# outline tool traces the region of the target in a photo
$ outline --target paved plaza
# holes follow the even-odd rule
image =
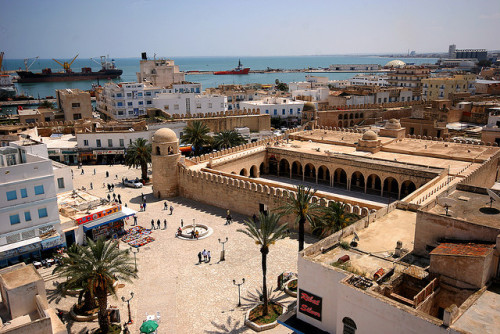
[[[226,210],[179,197],[166,202],[174,207],[173,214],[163,209],[165,203],[153,197],[151,186],[135,189],[121,187],[121,177],[134,178],[140,176],[140,170],[117,165],[113,166],[83,166],[84,174],[74,166],[74,189],[84,187],[91,193],[104,198],[108,195],[107,187],[103,187],[103,183],[115,183],[115,193],[120,194],[124,204],[135,210],[140,211],[141,193],[147,197],[147,211],[138,213],[138,224],[146,228],[151,228],[151,219],[161,219],[161,229],[152,231],[155,241],[142,247],[137,255],[138,277],[132,284],[128,283],[118,290],[118,299],[110,297],[107,303],[120,308],[122,324],[127,320],[127,305],[121,301],[122,295],[129,299],[131,290],[135,295],[130,304],[134,324],[128,327],[132,333],[139,333],[139,328],[146,315],[159,313],[161,317],[158,333],[249,333],[253,331],[244,326],[244,314],[252,306],[262,282],[261,257],[258,246],[248,237],[236,230],[243,227],[242,221],[248,218],[232,212],[233,224],[225,225]],[[276,287],[277,276],[284,271],[297,272],[297,255],[298,245],[297,236],[294,232],[290,237],[279,241],[272,247],[268,256],[268,286]],[[185,224],[190,224],[195,220],[212,228],[214,233],[205,239],[194,241],[180,240],[174,235],[182,218]],[[54,298],[51,298],[51,306],[67,311],[76,302],[76,297]],[[69,323],[68,328],[71,333],[82,333],[98,327],[97,320],[90,323]],[[212,262],[199,264],[197,254],[204,249],[211,250]],[[242,286],[242,307],[238,307],[238,288],[233,285],[233,279],[240,283],[243,277],[246,281]],[[279,291],[273,293],[276,299],[288,305],[294,299]],[[222,247],[217,240],[226,238],[226,261],[220,262],[219,258]],[[288,328],[278,326],[269,333],[292,333]],[[49,293],[54,289],[55,280],[49,280],[45,283]],[[124,226],[128,228],[134,223],[131,217]],[[306,246],[316,241],[306,236]],[[164,218],[168,223],[167,230],[162,229]],[[129,248],[127,244],[119,242],[122,249]],[[106,170],[111,174],[105,178]],[[91,181],[94,189],[90,190]]]

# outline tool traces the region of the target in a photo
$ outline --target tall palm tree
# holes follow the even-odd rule
[[[199,150],[202,150],[203,146],[210,144],[212,141],[212,137],[208,135],[210,131],[209,127],[201,121],[197,120],[192,122],[187,126],[183,130],[183,134],[180,139],[183,144],[191,144],[194,148],[195,154],[199,154]]]
[[[152,145],[146,141],[148,140],[141,138],[137,138],[128,148],[125,157],[125,166],[136,168],[141,167],[141,176],[143,180],[148,180],[147,171],[148,163],[151,163]]]
[[[64,262],[59,272],[59,276],[68,277],[67,284],[71,286],[77,285],[83,283],[90,294],[92,298],[97,297],[99,309],[98,320],[101,332],[107,333],[109,329],[109,319],[107,316],[107,295],[110,293],[116,296],[116,291],[113,285],[118,279],[128,282],[133,278],[137,278],[129,252],[125,250],[118,250],[118,241],[106,241],[101,237],[97,242],[87,239],[88,247],[79,246],[79,251],[68,255],[71,259],[71,261]]]
[[[233,130],[227,130],[219,133],[214,137],[214,146],[218,149],[224,149],[229,148],[240,145],[246,143],[246,139],[239,133]]]
[[[246,229],[238,229],[237,231],[245,234],[254,240],[257,245],[260,245],[260,250],[262,257],[263,289],[262,287],[264,308],[263,312],[264,316],[268,314],[268,294],[266,278],[267,270],[267,255],[269,252],[269,247],[274,244],[278,240],[284,238],[286,235],[287,225],[285,224],[280,226],[279,222],[281,215],[274,213],[265,214],[260,212],[257,220],[260,222],[260,229],[253,220],[248,220],[244,221]]]
[[[305,225],[306,221],[312,224],[314,224],[313,220],[319,215],[321,207],[318,203],[312,203],[312,198],[317,191],[303,185],[297,185],[296,196],[289,193],[285,204],[277,210],[286,215],[291,214],[296,215],[296,224],[298,221],[299,227],[299,252],[303,250],[304,246]]]
[[[327,207],[321,208],[324,214],[320,221],[320,227],[323,235],[329,233],[335,232],[341,230],[343,235],[343,229],[347,226],[353,223],[360,218],[357,214],[346,212],[347,204],[340,202],[331,202]]]

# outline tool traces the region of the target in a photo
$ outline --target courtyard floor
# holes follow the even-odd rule
[[[139,211],[141,192],[147,197],[147,211],[138,213],[138,224],[146,228],[151,228],[151,219],[161,219],[161,229],[152,231],[155,241],[142,247],[137,255],[138,279],[131,283],[124,283],[124,287],[118,289],[118,300],[111,296],[107,303],[120,309],[122,323],[127,321],[127,308],[121,297],[129,298],[133,290],[134,296],[130,303],[133,325],[129,326],[131,333],[139,333],[140,324],[146,319],[146,315],[159,313],[161,317],[158,333],[249,333],[253,331],[244,326],[244,313],[254,305],[262,283],[261,256],[259,249],[251,239],[236,230],[243,227],[242,221],[248,217],[232,213],[234,223],[225,226],[225,210],[179,197],[166,201],[174,207],[173,215],[163,209],[164,201],[159,201],[152,196],[151,185],[138,189],[121,187],[121,177],[134,178],[140,176],[140,170],[128,168],[122,165],[108,166],[83,166],[85,174],[81,176],[81,170],[74,166],[74,189],[84,186],[90,193],[105,198],[108,192],[103,183],[115,183],[115,191],[130,208]],[[268,258],[268,287],[276,288],[277,275],[285,271],[297,272],[297,257],[298,243],[296,233],[272,246]],[[185,224],[191,224],[193,219],[212,228],[214,233],[205,239],[194,241],[180,240],[174,236],[182,218]],[[67,311],[76,301],[75,297],[59,298],[52,293],[57,280],[50,276],[48,269],[41,271],[47,279],[46,284],[51,306]],[[85,333],[98,327],[97,320],[89,323],[68,322],[69,333]],[[197,254],[204,249],[212,251],[212,262],[199,264]],[[280,291],[273,292],[274,298],[288,305],[295,300]],[[226,261],[219,262],[221,248],[218,239],[229,239],[225,245]],[[238,289],[232,281],[241,282],[243,277],[246,282],[241,286],[242,306],[238,308]],[[268,333],[292,333],[289,329],[280,325]],[[306,236],[306,246],[316,241]],[[126,228],[130,227],[134,221],[131,217],[126,223]],[[163,219],[168,221],[167,230],[163,229]],[[129,248],[127,244],[120,242],[120,249]],[[105,177],[105,171],[110,171],[110,177]],[[89,190],[92,181],[94,190]]]

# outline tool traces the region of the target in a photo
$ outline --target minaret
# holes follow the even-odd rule
[[[156,131],[153,136],[152,145],[152,166],[153,192],[154,196],[161,199],[164,198],[178,196],[179,192],[178,165],[180,158],[179,143],[176,135],[171,129],[163,128]]]

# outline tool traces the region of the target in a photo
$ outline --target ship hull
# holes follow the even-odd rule
[[[79,81],[88,80],[105,79],[113,79],[119,77],[124,71],[116,69],[112,69],[110,70],[103,70],[96,72],[83,73],[79,72],[75,73],[52,73],[48,74],[42,73],[34,73],[30,71],[16,71],[20,78],[16,81],[19,83],[26,83],[49,82]]]
[[[222,71],[214,72],[214,75],[244,75],[249,73],[250,68],[245,68],[241,70]]]

